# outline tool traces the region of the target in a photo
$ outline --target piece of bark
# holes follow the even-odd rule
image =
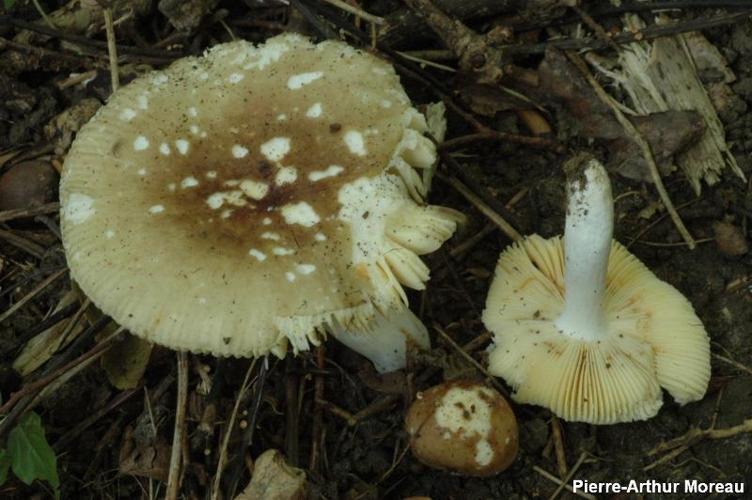
[[[569,124],[572,133],[585,137],[607,141],[611,154],[607,168],[628,178],[651,182],[651,177],[643,156],[632,139],[624,135],[624,130],[614,116],[610,108],[603,103],[577,69],[560,51],[551,48],[537,70],[540,80],[539,88],[527,90],[540,102],[560,107],[566,116],[564,122]],[[661,175],[671,173],[674,155],[681,151],[699,137],[705,131],[702,116],[695,111],[669,111],[630,117],[631,121],[650,145]]]
[[[280,452],[274,449],[270,449],[261,454],[256,460],[251,481],[248,487],[234,500],[305,500],[307,492],[307,484],[304,470],[289,466]]]
[[[676,161],[685,173],[697,194],[701,192],[701,180],[710,185],[719,181],[725,170],[729,170],[744,180],[744,176],[726,142],[724,128],[702,83],[698,74],[693,54],[688,47],[697,47],[700,34],[667,36],[648,42],[633,43],[619,50],[620,71],[616,72],[616,81],[628,95],[633,109],[643,114],[672,110],[697,110],[702,116],[707,129],[691,147],[677,156]],[[623,19],[628,30],[640,30],[646,25],[637,15],[626,15]],[[708,51],[704,50],[703,56],[707,60]],[[720,74],[724,74],[723,68],[719,68]]]

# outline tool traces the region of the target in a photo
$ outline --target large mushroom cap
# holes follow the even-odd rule
[[[417,255],[435,250],[456,229],[457,213],[421,203],[426,187],[415,169],[432,167],[436,148],[425,136],[426,120],[410,104],[391,65],[337,41],[314,45],[302,36],[287,34],[271,39],[259,47],[242,40],[214,47],[203,57],[181,59],[167,69],[140,78],[120,90],[80,132],[66,160],[61,186],[63,240],[73,277],[99,307],[132,332],[169,347],[225,355],[284,354],[288,338],[296,351],[319,341],[317,334],[331,324],[365,326],[377,311],[399,306],[405,300],[402,284],[421,289],[429,272]]]
[[[565,254],[562,239],[557,237],[547,240],[534,234],[504,252],[500,257],[483,316],[484,323],[495,335],[495,344],[489,358],[489,372],[504,378],[516,391],[513,398],[520,402],[545,406],[566,420],[604,424],[644,419],[654,416],[662,404],[661,387],[665,388],[680,404],[703,398],[710,375],[708,338],[689,301],[672,286],[660,280],[620,244],[613,241],[607,268],[604,304],[606,330],[599,341],[582,340],[563,334],[554,321],[564,310],[565,282],[564,278]]]

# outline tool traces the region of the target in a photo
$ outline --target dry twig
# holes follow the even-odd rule
[[[501,229],[508,237],[514,241],[521,241],[523,238],[521,234],[500,215],[489,206],[456,177],[437,173],[437,177],[451,186],[479,210],[484,215]]]
[[[174,429],[169,469],[167,488],[165,495],[166,500],[176,500],[178,495],[182,478],[182,474],[185,464],[181,464],[181,452],[183,436],[185,434],[188,379],[188,354],[182,350],[177,353],[177,398]]]

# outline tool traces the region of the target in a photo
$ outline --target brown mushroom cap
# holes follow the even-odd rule
[[[423,463],[432,467],[448,470],[471,476],[485,477],[495,475],[509,467],[514,460],[518,450],[518,430],[515,416],[508,403],[496,390],[472,381],[460,380],[438,385],[419,393],[410,408],[406,420],[406,428],[410,436],[410,444],[413,454]]]
[[[308,348],[331,323],[364,328],[376,311],[403,306],[403,285],[422,289],[429,272],[417,255],[436,250],[454,231],[459,216],[451,210],[422,204],[426,188],[415,169],[432,167],[436,148],[423,134],[427,129],[425,118],[411,106],[391,65],[339,42],[312,43],[299,35],[285,34],[256,47],[244,40],[214,47],[203,57],[181,59],[164,71],[151,73],[122,88],[79,134],[67,158],[61,184],[62,231],[72,275],[92,301],[133,333],[173,348],[240,356],[284,353],[289,339],[295,351]]]

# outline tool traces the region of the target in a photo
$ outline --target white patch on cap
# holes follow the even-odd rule
[[[141,135],[134,140],[133,145],[134,150],[139,151],[146,150],[149,146],[149,142],[148,140],[145,136]]]
[[[163,143],[160,144],[159,150],[161,154],[166,155],[164,156],[170,155],[171,151],[169,146],[168,144],[163,142]]]
[[[217,176],[217,172],[212,170],[206,172],[205,175],[208,179],[215,179]]]
[[[162,85],[168,82],[169,79],[168,76],[162,73],[158,73],[154,78],[154,83],[158,85]]]
[[[222,211],[221,216],[222,219],[228,219],[233,214],[234,210],[232,209],[226,209]]]
[[[434,414],[435,419],[437,424],[453,433],[459,433],[464,438],[470,438],[476,436],[484,439],[491,434],[492,428],[491,416],[492,410],[490,405],[481,395],[481,388],[475,388],[467,389],[463,387],[453,387],[447,391],[441,400]]]
[[[276,121],[283,121],[287,120],[287,115],[284,113],[280,113],[282,114],[277,115],[276,119],[278,120]]]
[[[176,184],[174,183],[170,183],[167,185],[167,189],[171,192],[174,192],[176,189]]]
[[[286,272],[285,275],[286,279],[290,282],[294,282],[296,279],[296,277],[294,273],[290,272]]]
[[[194,187],[199,185],[199,184],[198,180],[194,177],[190,176],[183,179],[180,184],[183,189]]]
[[[271,250],[274,255],[281,256],[292,255],[296,253],[295,250],[283,247],[275,247]]]
[[[249,150],[246,148],[240,145],[236,145],[238,144],[232,146],[232,154],[234,158],[238,158],[239,159],[244,157],[248,155]]]
[[[197,117],[198,115],[197,109],[194,107],[189,107],[187,111],[188,115],[192,117]]]
[[[321,116],[322,114],[322,106],[320,102],[316,102],[318,103],[313,104],[305,113],[307,117],[312,118],[317,118]]]
[[[239,186],[245,195],[255,200],[259,200],[263,198],[267,195],[269,190],[269,186],[265,183],[252,180],[243,180]]]
[[[181,155],[186,155],[189,149],[190,145],[190,144],[187,140],[183,139],[179,139],[175,141],[175,145],[177,149]]]
[[[392,106],[392,102],[391,101],[386,99],[382,99],[380,102],[380,106],[383,108],[389,108]]]
[[[197,135],[199,134],[200,130],[198,126],[196,125],[191,125],[189,128],[189,130],[192,134]]]
[[[137,97],[137,105],[140,109],[144,110],[148,109],[148,99],[146,95],[141,95]]]
[[[381,75],[386,75],[387,73],[388,72],[384,69],[379,67],[374,67],[371,69],[374,74]]]
[[[316,266],[312,264],[300,264],[296,266],[296,270],[299,274],[303,275],[307,275],[312,273],[316,271]]]
[[[311,227],[319,222],[320,218],[313,208],[307,202],[300,202],[298,203],[285,205],[280,210],[287,224],[297,224],[307,227]]]
[[[265,225],[270,225],[272,224],[272,220],[268,217],[266,217],[262,220],[262,224]]]
[[[211,208],[216,210],[222,207],[226,203],[240,207],[247,205],[247,201],[245,198],[243,191],[237,190],[231,190],[233,191],[218,192],[214,193],[207,197],[206,202],[209,206]]]
[[[86,221],[93,215],[95,214],[94,203],[94,199],[86,195],[76,193],[72,193],[68,198],[67,202],[63,210],[63,215],[65,220],[77,225]]]
[[[233,73],[229,76],[228,81],[233,84],[236,84],[243,80],[245,76],[241,73]]]
[[[486,439],[482,439],[477,442],[476,447],[475,460],[478,465],[482,466],[486,466],[490,464],[493,459],[495,454],[493,449],[490,444]]]
[[[260,262],[261,262],[267,259],[267,258],[266,254],[254,248],[253,247],[250,251],[249,249],[249,255],[254,257]]]
[[[107,229],[104,234],[107,239],[112,239],[115,235],[115,231],[111,229]]]
[[[290,151],[290,139],[286,137],[275,137],[264,143],[260,147],[261,152],[269,161],[278,162]]]
[[[199,76],[200,79],[203,80],[208,80],[209,76],[208,72],[202,72]]]
[[[296,90],[301,88],[305,85],[307,85],[320,78],[323,76],[323,72],[319,71],[313,72],[303,73],[291,76],[288,80],[287,84],[288,88],[292,90]]]
[[[344,134],[343,140],[351,153],[360,156],[365,156],[367,152],[364,141],[363,135],[359,132],[354,130],[350,130]]]
[[[270,64],[279,60],[284,53],[290,50],[290,46],[289,46],[283,42],[275,41],[267,41],[262,47],[258,48],[255,52],[257,59],[243,66],[243,69],[248,70],[257,69],[261,70]]]
[[[140,168],[137,172],[138,175],[141,176],[145,176],[147,173],[147,169],[145,168]]]
[[[280,235],[276,233],[272,232],[265,232],[261,234],[261,238],[264,239],[275,241],[279,241],[280,239]]]
[[[137,115],[136,111],[130,108],[126,108],[121,112],[120,117],[120,119],[124,121],[129,122]]]
[[[327,240],[327,238],[325,234],[319,232],[314,235],[314,239],[321,242]]]
[[[277,186],[281,186],[287,184],[294,183],[297,179],[297,172],[296,168],[292,167],[281,167],[278,171],[275,177],[275,182]]]
[[[150,214],[156,214],[164,212],[165,208],[163,205],[152,205],[148,210]]]
[[[313,171],[309,173],[308,177],[310,181],[315,182],[326,178],[335,176],[339,174],[344,171],[344,167],[337,165],[330,165],[327,169],[319,171]]]
[[[224,203],[224,196],[222,192],[214,193],[207,198],[206,201],[210,208],[215,209],[219,209]]]

